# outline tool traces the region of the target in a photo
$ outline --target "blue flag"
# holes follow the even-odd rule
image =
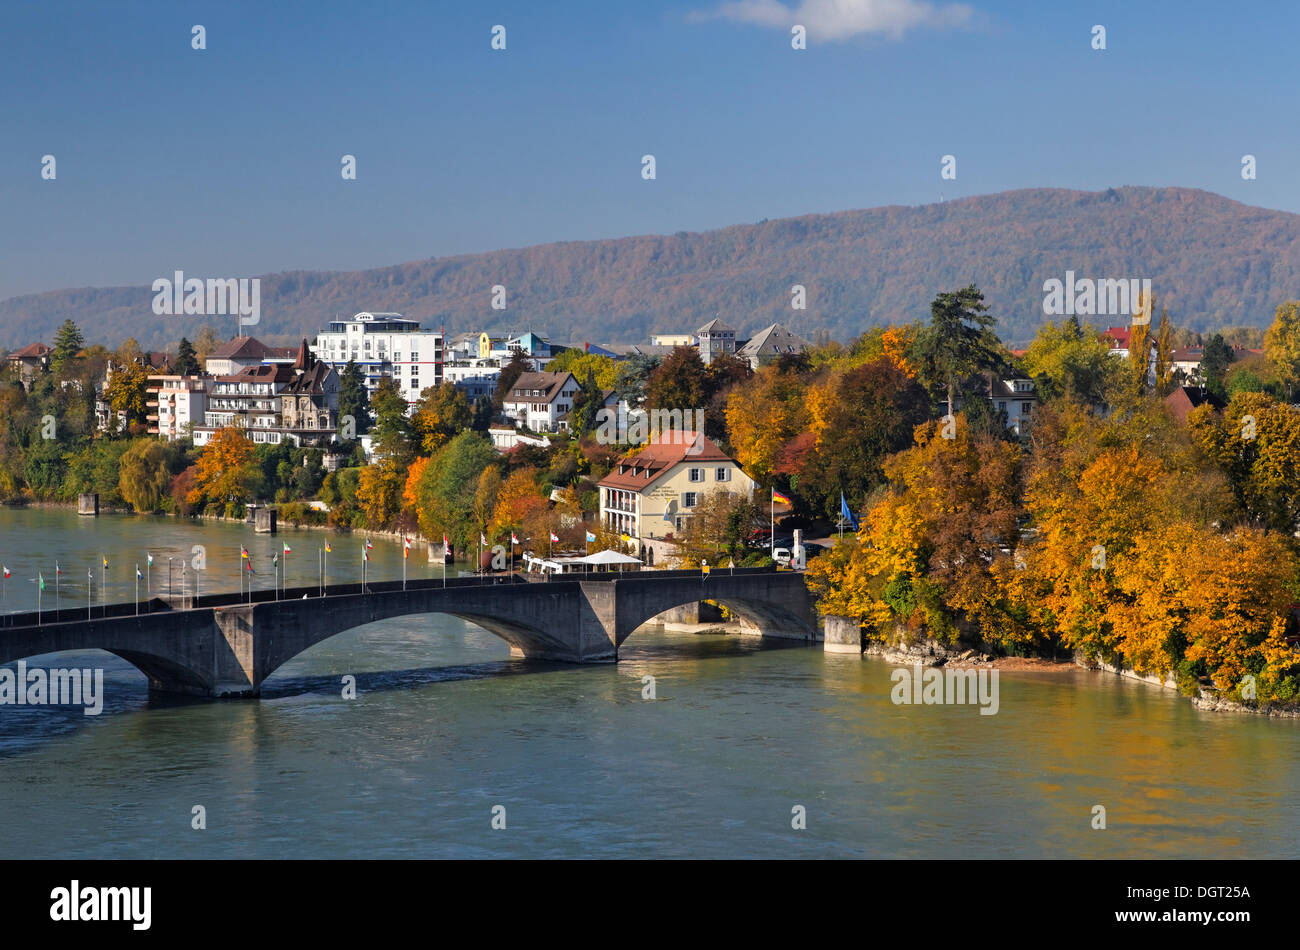
[[[841,518],[853,531],[857,531],[859,527],[857,520],[850,510],[843,493],[841,493]]]

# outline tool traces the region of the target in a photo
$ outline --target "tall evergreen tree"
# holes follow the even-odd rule
[[[958,390],[966,379],[978,373],[988,372],[1000,364],[1002,347],[992,328],[997,322],[988,312],[982,292],[972,284],[957,291],[940,293],[931,304],[931,323],[919,330],[908,357],[909,363],[918,367],[922,379],[931,389],[946,389],[948,414],[952,415]]]
[[[354,360],[349,359],[340,378],[339,403],[340,419],[350,415],[355,421],[356,433],[361,436],[370,430],[370,407],[368,390],[366,389],[364,376]]]
[[[521,351],[515,351],[510,360],[502,368],[498,377],[496,389],[493,399],[494,408],[500,410],[505,399],[522,373],[530,371],[532,366],[530,359]]]
[[[79,353],[85,346],[84,338],[77,324],[69,318],[64,321],[56,332],[51,359],[51,363],[57,369],[65,365]]]
[[[180,375],[197,375],[200,371],[199,363],[193,345],[186,337],[182,337],[178,345],[175,372]]]

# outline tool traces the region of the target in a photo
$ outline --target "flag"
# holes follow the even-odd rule
[[[728,567],[732,570],[735,568],[734,559],[729,559]]]
[[[141,572],[137,562],[136,571],[137,580],[143,579],[143,573]]]
[[[549,534],[549,538],[552,543],[556,543],[560,540],[558,536],[552,531]]]
[[[485,547],[488,543],[485,536],[482,532],[480,535],[480,544]]]
[[[43,591],[47,588],[42,574],[38,573],[39,585],[41,591]]]
[[[105,570],[108,568],[109,564],[107,557],[103,555],[103,566]]]
[[[411,539],[403,537],[404,547],[403,554],[404,558],[408,558],[411,545]]]
[[[7,580],[11,575],[11,573],[7,566],[3,566],[3,577]]]
[[[251,557],[246,565],[248,573],[253,574],[255,573],[251,563]]]
[[[251,560],[251,556],[245,547],[241,546],[241,559]]]
[[[148,552],[147,557],[147,566],[152,566],[154,560],[152,554]]]
[[[327,540],[324,549],[325,553],[332,553],[332,548]]]
[[[701,562],[702,575],[707,576],[710,572],[711,568],[706,561]]]
[[[283,545],[283,553],[288,556],[291,552],[291,548],[285,542]]]
[[[273,565],[278,566],[279,555],[278,553],[273,555]]]
[[[586,533],[586,543],[592,543],[596,541],[596,536],[592,532],[588,531]]]
[[[842,492],[841,495],[841,518],[856,532],[859,527],[857,520],[851,511]]]
[[[56,576],[63,574],[60,564],[56,561]]]
[[[374,549],[370,539],[367,537],[365,541],[365,549],[367,550]]]
[[[444,532],[442,539],[443,543],[444,555],[449,548],[449,541],[447,537]]]
[[[791,500],[785,495],[773,489],[772,492],[772,501],[775,503],[780,503],[786,505],[792,505]]]
[[[368,552],[363,546],[363,562],[368,562],[369,556]]]
[[[511,539],[512,545],[516,545],[520,544],[519,540],[513,531],[511,534]]]

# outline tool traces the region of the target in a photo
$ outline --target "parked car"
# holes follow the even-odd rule
[[[777,547],[772,554],[773,560],[778,564],[784,566],[789,566],[791,562],[791,552],[789,548],[781,547]]]

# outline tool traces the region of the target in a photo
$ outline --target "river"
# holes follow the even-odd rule
[[[382,622],[340,634],[290,661],[266,682],[259,700],[194,701],[150,696],[143,674],[108,653],[68,653],[27,661],[29,666],[96,666],[105,669],[105,707],[98,717],[75,708],[0,706],[0,813],[8,856],[37,858],[734,857],[1292,857],[1300,844],[1300,722],[1201,712],[1173,692],[1095,672],[1001,673],[999,713],[981,717],[977,706],[895,706],[888,664],[797,644],[646,629],[627,641],[618,664],[581,667],[511,661],[506,643],[465,621],[435,614]],[[12,573],[5,590],[6,609],[34,609],[37,571],[48,580],[42,609],[53,609],[53,562],[64,565],[63,609],[84,609],[87,569],[100,576],[100,552],[109,558],[108,600],[132,598],[135,562],[154,552],[154,591],[166,589],[166,561],[207,547],[201,590],[236,589],[240,544],[247,544],[260,572],[283,542],[291,545],[289,586],[316,581],[324,532],[284,530],[273,539],[238,525],[107,515],[92,520],[63,509],[0,510],[0,558]],[[331,535],[330,580],[359,580],[363,536]],[[375,538],[369,570],[374,579],[401,578],[401,544]],[[410,577],[440,577],[441,566],[412,557]],[[357,698],[341,697],[344,674],[356,676]],[[1106,809],[1106,829],[1093,829],[1095,805]],[[806,811],[806,829],[791,828],[796,805]],[[192,829],[194,806],[203,806],[206,829]],[[655,700],[642,699],[646,675],[655,677]],[[492,828],[494,807],[503,806],[505,828]]]

